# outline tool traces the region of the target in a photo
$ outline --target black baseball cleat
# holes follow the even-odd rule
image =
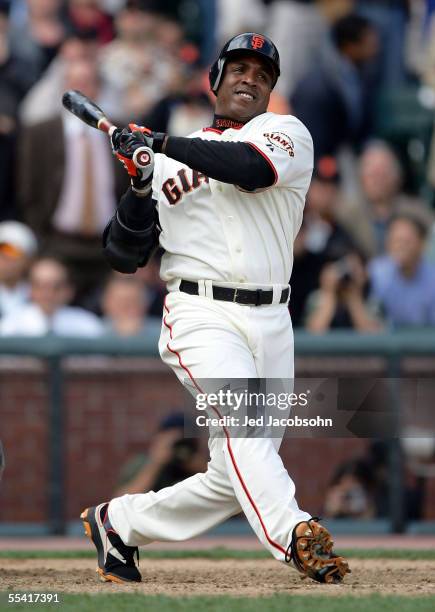
[[[136,555],[139,562],[139,556],[138,547],[126,546],[111,525],[108,516],[108,503],[104,503],[97,506],[87,508],[82,512],[80,516],[83,522],[85,533],[91,540],[97,549],[98,559],[98,563],[97,572],[103,582],[113,582],[120,583],[141,581],[141,575],[137,567],[134,557]]]

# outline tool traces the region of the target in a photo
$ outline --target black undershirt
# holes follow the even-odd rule
[[[165,154],[169,157],[184,164],[193,169],[201,172],[210,178],[223,182],[236,185],[247,191],[251,191],[272,186],[276,180],[271,164],[256,149],[246,142],[230,142],[210,141],[199,138],[191,138],[170,136],[167,140]],[[154,211],[154,207],[150,194],[144,198],[137,197],[130,189],[122,198],[119,207],[119,212],[121,220],[126,226],[134,230],[141,230],[149,226]],[[215,115],[212,128],[221,132],[229,128],[240,128],[243,124]]]

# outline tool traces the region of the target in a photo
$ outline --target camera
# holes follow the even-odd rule
[[[343,258],[339,260],[334,264],[339,280],[339,285],[343,286],[349,284],[354,280],[352,268],[347,258]]]

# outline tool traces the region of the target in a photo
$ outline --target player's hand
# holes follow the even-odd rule
[[[111,137],[112,147],[114,153],[118,159],[124,166],[131,178],[132,189],[137,195],[144,196],[150,192],[154,167],[154,153],[145,140],[139,131],[131,132],[126,129],[117,128],[113,133]]]
[[[127,157],[131,157],[136,149],[141,146],[145,146],[151,149],[156,153],[160,153],[163,151],[167,135],[164,133],[154,132],[147,128],[130,122],[127,128],[116,128],[111,136],[112,148],[115,154],[120,153]]]

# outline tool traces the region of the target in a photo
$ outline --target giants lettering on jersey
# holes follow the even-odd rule
[[[187,168],[181,168],[177,173],[176,177],[170,177],[162,184],[162,190],[167,200],[170,205],[176,205],[182,199],[183,195],[188,193],[199,187],[204,183],[209,183],[209,178],[201,172]]]

